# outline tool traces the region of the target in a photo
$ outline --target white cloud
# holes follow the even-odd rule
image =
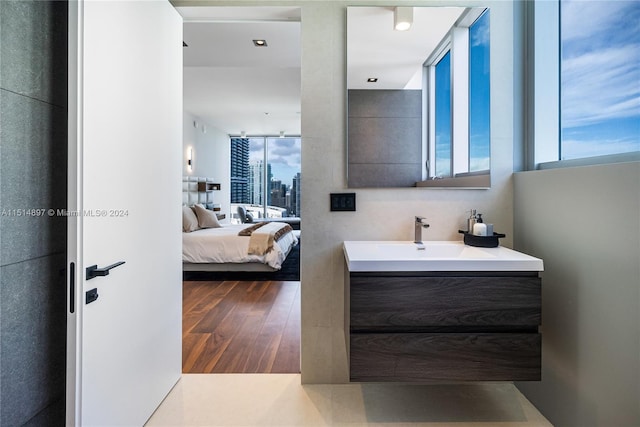
[[[640,54],[640,43],[616,48],[611,48],[596,52],[588,53],[563,61],[562,68],[562,93],[563,127],[573,127],[593,124],[610,119],[631,117],[640,115],[640,73],[637,62],[632,59]]]
[[[564,0],[562,4],[562,101],[562,128],[572,128],[603,123],[609,120],[640,116],[640,19],[636,19],[640,14],[640,1],[574,1]]]
[[[563,140],[562,149],[562,160],[568,160],[578,158],[591,157],[604,155],[624,153],[640,151],[640,141],[627,138],[625,139],[614,139],[604,140],[599,138],[595,140],[586,140],[582,139],[578,140],[573,139]]]
[[[472,32],[472,37],[471,42],[472,46],[489,45],[490,35],[490,27],[489,23],[490,21],[490,17],[487,11],[474,25],[474,29],[477,30]]]
[[[618,1],[575,1],[564,0],[561,2],[562,10],[562,35],[563,41],[570,41],[578,39],[590,39],[597,35],[596,32],[606,32],[616,28],[620,23],[619,18],[629,6],[630,2]]]

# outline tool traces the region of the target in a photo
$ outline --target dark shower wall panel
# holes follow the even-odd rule
[[[419,163],[421,156],[421,152],[419,142],[421,138],[421,118],[387,117],[350,117],[349,122],[348,134],[349,138],[349,163],[377,163],[396,164]]]
[[[422,152],[421,148],[422,134],[422,92],[418,90],[349,90],[348,97],[348,187],[401,187],[412,186],[421,179]]]
[[[66,205],[67,38],[67,3],[40,1],[0,2],[0,205],[3,214],[0,219],[0,425],[64,425],[65,353],[66,311],[65,302],[66,222],[64,217],[33,214],[41,209],[63,209]]]

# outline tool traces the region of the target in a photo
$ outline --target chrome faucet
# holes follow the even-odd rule
[[[418,250],[424,250],[425,248],[422,239],[422,228],[428,228],[430,225],[425,222],[426,218],[419,216],[415,216],[415,221],[414,225],[415,229],[414,243],[418,246]]]

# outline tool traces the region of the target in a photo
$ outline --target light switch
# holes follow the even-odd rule
[[[356,193],[330,193],[330,211],[356,211]]]

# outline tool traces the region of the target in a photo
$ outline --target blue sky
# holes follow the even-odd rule
[[[268,155],[268,163],[271,164],[271,170],[274,178],[289,186],[292,185],[293,178],[301,169],[301,143],[300,138],[282,138],[275,137],[268,138],[269,142]],[[252,164],[257,160],[263,160],[264,141],[263,138],[250,138],[250,164]]]
[[[589,1],[561,0],[561,119],[562,135],[561,158],[566,159],[636,151],[640,150],[640,1]]]
[[[435,145],[436,155],[436,170],[433,176],[444,177],[451,175],[451,157],[452,153],[451,140],[451,89],[450,66],[451,62],[450,58],[451,54],[447,53],[436,65],[436,71],[435,84],[436,88],[435,95],[435,127],[436,141]]]
[[[488,9],[470,28],[470,101],[470,171],[488,170],[490,166],[490,43],[490,15]]]

